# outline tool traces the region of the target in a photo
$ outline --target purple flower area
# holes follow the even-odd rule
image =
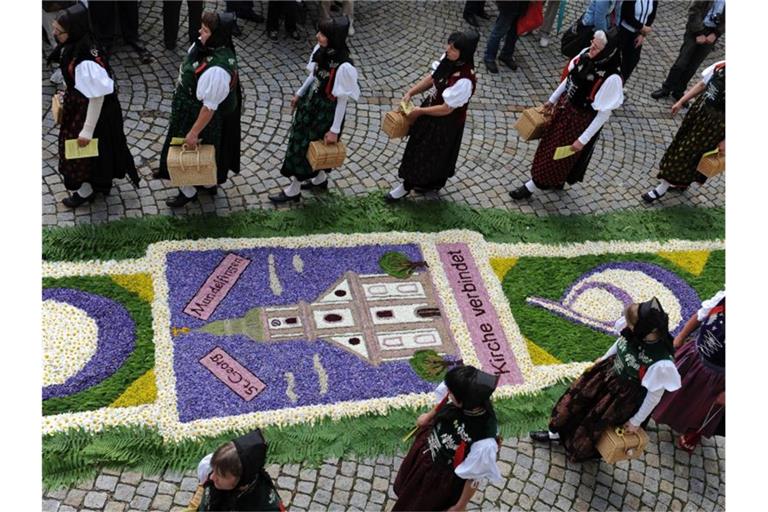
[[[348,271],[364,274],[383,274],[377,262],[385,252],[400,251],[413,261],[424,260],[416,244],[402,245],[371,245],[347,248],[258,248],[242,250],[181,251],[169,253],[167,257],[167,274],[172,327],[189,327],[194,331],[174,338],[174,363],[178,409],[181,422],[291,407],[395,396],[408,393],[431,391],[435,386],[417,376],[406,360],[384,362],[376,367],[344,349],[322,340],[299,340],[264,343],[240,335],[218,336],[193,330],[212,321],[240,317],[253,308],[294,304],[300,301],[313,302]],[[183,309],[223,258],[230,252],[249,259],[250,263],[229,293],[206,322],[184,313]],[[216,346],[220,347],[265,383],[268,388],[247,403],[198,362]],[[274,256],[276,269],[283,292],[278,296],[274,296],[269,283],[268,258]],[[316,353],[328,377],[328,393],[321,393],[319,376],[312,363]],[[293,403],[286,392],[288,385],[287,372],[293,373],[295,380],[293,391],[298,398]],[[296,254],[303,260],[303,272],[296,272],[292,262]]]
[[[568,295],[575,291],[584,291],[589,288],[600,287],[611,293],[627,307],[632,301],[631,296],[628,292],[608,283],[585,283],[586,279],[595,274],[608,270],[617,269],[644,273],[653,279],[660,282],[674,294],[681,306],[681,321],[670,330],[673,336],[681,330],[685,323],[698,309],[701,303],[698,294],[688,283],[673,272],[654,264],[643,262],[633,261],[625,262],[612,262],[599,265],[583,274],[568,287],[562,295],[559,303],[535,296],[537,302],[553,305],[551,312],[568,320],[580,322],[582,315],[577,312],[570,312],[570,305],[566,302]],[[594,320],[592,321],[604,324],[602,328],[593,327],[608,334],[614,334],[612,323],[608,324]],[[534,306],[545,307],[544,305],[535,303],[529,298],[526,302]],[[558,309],[564,308],[565,312]]]
[[[47,386],[43,388],[43,400],[70,395],[94,386],[110,376],[119,369],[135,348],[135,325],[129,313],[124,306],[110,299],[83,291],[65,288],[45,288],[43,292],[43,300],[53,300],[69,304],[86,312],[95,322],[98,328],[98,338],[96,352],[81,370],[61,384]]]

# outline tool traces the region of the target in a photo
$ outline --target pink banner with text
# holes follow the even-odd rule
[[[233,287],[250,262],[249,259],[230,253],[221,262],[214,270],[185,308],[183,312],[201,320],[207,320],[212,315],[216,308]]]
[[[199,361],[205,367],[234,392],[246,401],[250,401],[266,388],[266,384],[239,363],[232,357],[219,347],[216,347]]]

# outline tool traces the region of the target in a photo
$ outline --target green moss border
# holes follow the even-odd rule
[[[475,209],[464,205],[441,201],[404,201],[393,206],[384,202],[382,192],[361,197],[346,197],[332,194],[305,202],[300,209],[256,210],[237,212],[227,216],[205,215],[182,217],[156,216],[121,220],[105,224],[46,228],[43,232],[43,259],[47,261],[138,258],[144,256],[147,246],[156,241],[226,237],[245,238],[297,236],[326,233],[357,233],[391,231],[433,232],[449,229],[470,229],[482,233],[489,242],[509,242],[567,243],[591,240],[663,240],[674,239],[697,240],[723,239],[725,235],[725,208],[705,208],[678,207],[626,211],[597,215],[539,217],[497,209]]]
[[[152,319],[151,306],[137,295],[114,282],[111,278],[103,276],[77,276],[79,277],[43,278],[43,288],[70,288],[103,296],[120,303],[126,308],[134,322],[136,331],[136,337],[134,349],[120,368],[113,374],[99,383],[85,390],[63,397],[51,398],[42,402],[42,412],[43,416],[68,412],[78,412],[92,410],[108,406],[121,395],[130,384],[154,367],[154,335],[152,327]]]
[[[91,434],[80,429],[44,436],[42,454],[43,484],[46,489],[68,486],[95,476],[100,467],[128,468],[158,475],[166,469],[184,471],[195,468],[202,456],[244,432],[232,430],[213,437],[166,444],[155,430],[144,427],[110,427],[97,434]],[[424,411],[413,408],[401,408],[384,415],[369,415],[338,420],[323,419],[310,426],[298,425],[283,428],[267,427],[262,430],[269,443],[268,463],[300,463],[318,466],[324,459],[352,454],[358,457],[374,457],[378,455],[392,455],[409,447],[412,440],[403,443],[403,438],[412,428],[418,415]],[[494,401],[501,435],[505,437],[517,437],[532,430],[546,427],[552,406],[565,390],[567,383],[562,382],[531,395],[521,395]]]

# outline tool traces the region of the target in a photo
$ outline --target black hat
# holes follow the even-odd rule
[[[343,51],[346,46],[346,40],[349,32],[350,24],[349,18],[345,15],[335,16],[320,22],[318,29],[329,41],[328,46],[337,51]]]
[[[211,34],[205,45],[207,48],[216,48],[222,46],[232,46],[232,41],[231,40],[233,31],[236,25],[236,15],[232,12],[225,12],[221,13],[217,13],[218,22],[215,29]]]
[[[238,486],[246,485],[253,481],[263,468],[266,460],[267,444],[260,430],[257,429],[245,435],[233,440],[238,456],[241,462],[242,470]]]
[[[64,28],[68,36],[67,42],[75,42],[79,40],[84,36],[90,33],[88,14],[88,10],[86,6],[79,2],[74,5],[60,12],[56,19],[57,23]]]
[[[634,329],[636,335],[640,340],[644,339],[651,333],[656,332],[662,341],[670,337],[668,326],[668,315],[663,309],[657,298],[655,297],[645,302],[639,303],[638,314],[638,319]]]
[[[445,380],[446,385],[451,393],[460,401],[462,409],[472,409],[486,404],[490,398],[497,386],[499,377],[482,371],[472,366],[467,365],[453,368],[446,373]]]

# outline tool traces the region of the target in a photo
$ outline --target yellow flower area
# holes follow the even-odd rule
[[[537,345],[529,339],[525,338],[529,354],[534,365],[552,365],[561,364],[562,362]]]
[[[156,400],[157,392],[154,369],[151,369],[131,384],[122,395],[115,400],[110,406],[111,408],[128,407],[152,403]]]
[[[137,274],[126,274],[112,275],[110,276],[113,281],[120,286],[138,295],[143,300],[149,303],[153,302],[154,296],[153,282],[150,274],[146,273],[141,273]]]
[[[98,340],[98,328],[96,323],[85,311],[69,304],[53,300],[44,300],[42,306],[43,369],[43,386],[61,384],[81,370],[96,352]]]
[[[670,261],[679,267],[694,275],[700,275],[706,265],[711,252],[712,251],[682,251],[672,252],[660,251],[657,255]]]
[[[518,262],[518,258],[490,258],[490,264],[494,272],[501,282],[504,278],[507,272]]]

